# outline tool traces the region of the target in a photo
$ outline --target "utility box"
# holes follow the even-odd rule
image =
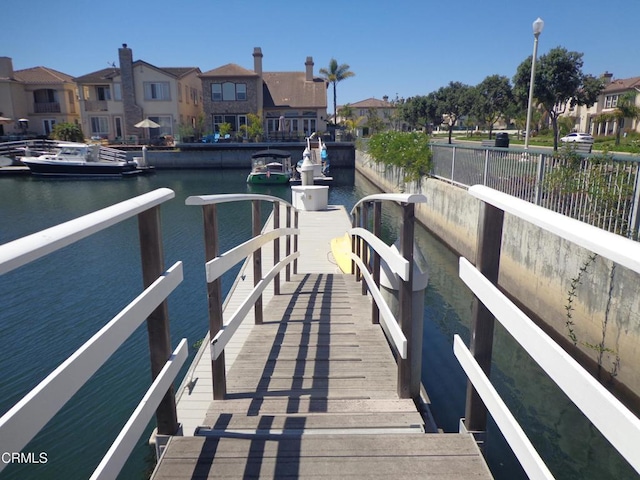
[[[313,211],[326,210],[328,203],[328,186],[312,185],[305,185],[301,186],[292,186],[292,205],[297,209],[305,211]]]

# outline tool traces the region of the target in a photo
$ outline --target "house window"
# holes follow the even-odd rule
[[[96,99],[99,101],[104,101],[111,100],[111,94],[109,86],[96,86]]]
[[[170,90],[168,82],[144,82],[144,94],[145,100],[171,100],[170,95]]]
[[[113,99],[116,101],[122,101],[122,88],[121,83],[114,83],[113,86]]]
[[[180,82],[178,82],[177,93],[178,91],[178,101],[181,102],[182,102],[182,86]]]
[[[108,117],[90,117],[91,129],[91,135],[108,135],[109,131],[108,122]]]
[[[247,99],[246,84],[236,84],[236,97],[238,101],[243,101]]]
[[[149,116],[148,118],[153,121],[160,125],[160,127],[155,129],[149,129],[150,137],[154,138],[158,137],[162,135],[172,135],[172,116]]]
[[[222,86],[223,85],[215,83],[211,85],[212,95],[212,100],[215,101],[222,101]]]
[[[237,84],[230,82],[225,82],[221,84],[215,83],[211,85],[212,101],[245,101],[247,98],[247,93],[246,84],[241,83]]]
[[[605,108],[616,108],[619,95],[615,94],[617,95],[607,95],[605,98]]]
[[[56,120],[54,119],[44,119],[43,122],[43,128],[46,135],[48,135],[52,133]]]

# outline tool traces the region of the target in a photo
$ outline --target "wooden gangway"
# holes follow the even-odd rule
[[[397,356],[379,324],[372,322],[372,302],[354,276],[341,274],[328,254],[330,239],[350,229],[350,221],[343,208],[320,212],[300,212],[300,246],[299,271],[290,276],[264,306],[261,321],[252,326],[231,366],[227,365],[224,397],[210,401],[204,418],[194,436],[171,436],[152,479],[211,478],[336,478],[350,477],[387,478],[393,475],[402,478],[492,478],[472,435],[436,433],[412,398],[399,398]]]

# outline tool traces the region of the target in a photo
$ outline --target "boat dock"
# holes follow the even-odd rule
[[[341,478],[346,476],[374,478],[396,476],[403,478],[492,478],[472,434],[438,434],[412,398],[399,398],[399,372],[396,359],[380,324],[372,323],[372,296],[362,294],[362,288],[353,275],[341,273],[331,255],[330,240],[344,235],[351,227],[349,215],[342,206],[330,206],[325,211],[299,212],[298,264],[289,281],[283,281],[277,296],[270,287],[263,292],[264,315],[256,325],[253,308],[247,315],[225,348],[226,391],[223,399],[214,399],[211,357],[208,337],[176,395],[177,413],[184,435],[170,437],[152,477],[156,480],[190,478]],[[253,270],[248,259],[243,266],[224,306],[225,323],[254,288]],[[274,265],[272,248],[262,248],[262,265]],[[262,232],[273,230],[273,223],[268,223]]]

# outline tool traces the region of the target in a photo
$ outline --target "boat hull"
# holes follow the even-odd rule
[[[103,177],[107,176],[118,177],[140,174],[144,171],[140,169],[133,163],[109,162],[89,162],[83,163],[52,161],[30,160],[22,159],[22,161],[30,170],[33,175],[48,176],[98,176]]]
[[[290,175],[283,173],[275,173],[271,172],[269,173],[250,173],[247,179],[247,184],[262,185],[275,185],[288,184],[290,179]]]

